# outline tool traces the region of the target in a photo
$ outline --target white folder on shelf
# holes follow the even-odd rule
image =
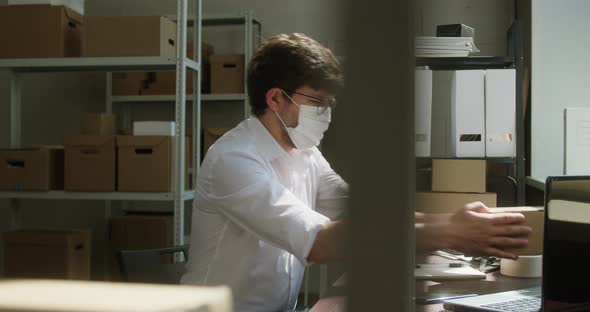
[[[451,94],[453,75],[454,71],[447,71],[435,70],[433,72],[432,93],[431,138],[431,157],[447,157],[451,156],[451,101]]]
[[[453,79],[451,103],[451,111],[452,125],[451,129],[452,137],[452,145],[451,150],[454,157],[485,157],[485,125],[484,86],[485,70],[459,70],[454,72]]]
[[[486,135],[486,157],[516,157],[516,134],[515,130],[516,124],[516,86],[515,69],[493,69],[491,70],[486,70],[485,79],[485,101]]]
[[[430,157],[431,137],[431,122],[432,100],[432,71],[428,69],[423,69],[417,68],[415,71],[415,123],[415,149],[416,157]]]
[[[565,126],[564,132],[565,136],[564,165],[564,174],[569,175],[590,175],[590,108],[565,108],[565,118],[564,122]]]

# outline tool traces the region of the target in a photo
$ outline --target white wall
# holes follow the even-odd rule
[[[590,22],[587,17],[590,12],[590,2],[585,0],[571,0],[567,1],[535,0],[532,4],[532,52],[531,135],[532,139],[531,170],[532,176],[544,180],[547,176],[563,174],[564,149],[564,107],[590,107],[590,64],[587,60],[588,51],[590,51],[590,38],[586,35],[590,30]]]

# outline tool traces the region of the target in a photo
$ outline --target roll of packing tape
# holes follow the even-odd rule
[[[500,268],[501,274],[509,276],[518,277],[542,277],[542,255],[538,255],[536,256],[521,256],[516,260],[505,259],[501,259]]]

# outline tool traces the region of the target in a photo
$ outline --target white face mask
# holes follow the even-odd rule
[[[294,128],[287,126],[279,115],[275,111],[275,113],[281,122],[285,127],[290,138],[297,149],[303,150],[318,146],[325,132],[328,128],[331,121],[331,108],[327,107],[324,111],[320,113],[317,107],[306,105],[301,105],[296,103],[287,95],[288,98],[296,105],[300,108],[298,120],[298,125]]]

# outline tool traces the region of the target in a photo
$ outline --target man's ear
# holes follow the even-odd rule
[[[266,91],[266,101],[268,109],[274,112],[276,112],[280,111],[282,103],[282,96],[283,96],[282,92],[280,88],[272,88]]]

